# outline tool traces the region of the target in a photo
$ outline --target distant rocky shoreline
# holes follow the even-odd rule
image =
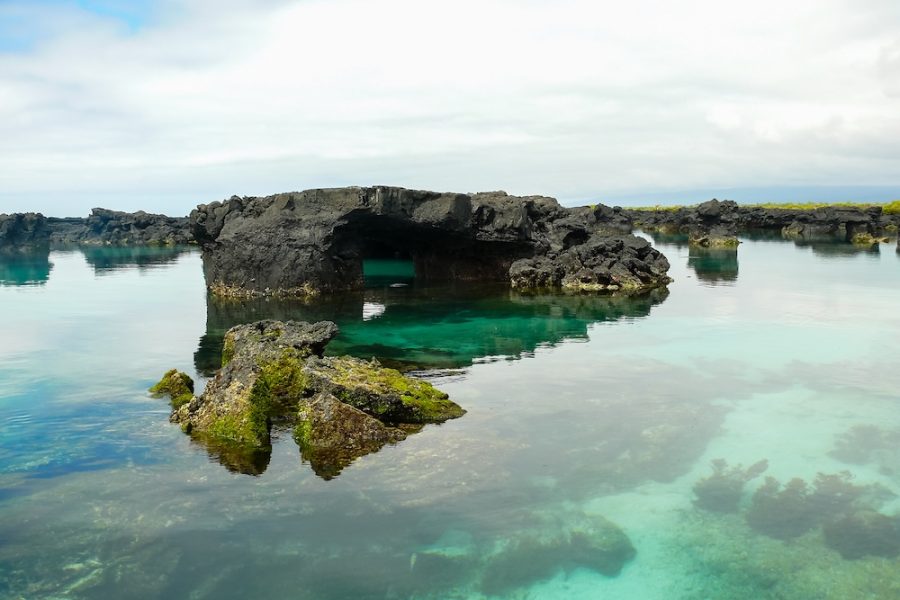
[[[94,208],[88,217],[47,217],[39,213],[0,214],[0,250],[8,251],[46,248],[52,245],[176,245],[191,243],[193,239],[190,232],[188,217],[172,217],[140,211],[131,213],[99,208]]]
[[[770,232],[791,240],[848,242],[870,247],[897,236],[900,213],[884,211],[881,206],[828,205],[812,208],[787,208],[739,205],[732,201],[713,200],[689,207],[626,208],[597,205],[569,208],[546,196],[516,197],[499,191],[471,194],[443,193],[381,186],[307,190],[264,197],[233,197],[225,201],[199,205],[187,218],[140,212],[130,213],[95,207],[88,217],[47,217],[39,213],[0,214],[0,253],[72,245],[109,245],[134,246],[200,244],[207,284],[212,293],[223,296],[285,295],[302,296],[360,288],[363,284],[362,260],[370,256],[399,256],[414,261],[417,275],[427,280],[504,281],[516,289],[557,289],[635,293],[668,284],[668,260],[643,239],[631,234],[636,230],[688,236],[690,246],[718,248],[736,247],[739,235]]]
[[[840,205],[826,206],[809,209],[787,208],[771,208],[756,206],[739,206],[736,202],[712,200],[695,206],[685,207],[646,209],[623,209],[622,213],[629,219],[634,227],[649,231],[688,234],[691,245],[719,247],[737,246],[737,234],[764,231],[779,231],[785,239],[797,239],[809,241],[840,241],[871,245],[896,235],[900,224],[900,214],[886,214],[880,206],[864,206],[856,207]]]

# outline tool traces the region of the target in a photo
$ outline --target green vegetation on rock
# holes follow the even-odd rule
[[[176,409],[185,404],[189,403],[193,397],[194,383],[192,379],[186,374],[175,369],[171,369],[165,373],[159,382],[149,388],[149,392],[157,396],[169,396],[172,407]]]
[[[447,395],[433,387],[430,383],[403,375],[397,370],[383,367],[375,361],[368,362],[348,357],[329,360],[331,382],[335,387],[335,395],[343,401],[388,422],[413,423],[426,423],[441,422],[464,415],[464,410],[449,399]]]

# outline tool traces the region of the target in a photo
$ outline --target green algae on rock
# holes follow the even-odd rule
[[[225,334],[222,366],[199,397],[179,393],[170,419],[216,454],[226,457],[231,465],[261,464],[257,457],[250,460],[234,459],[243,451],[254,455],[271,450],[271,429],[275,421],[295,425],[294,437],[300,446],[302,455],[319,475],[327,479],[333,477],[358,457],[405,438],[407,433],[393,426],[438,423],[464,415],[465,411],[429,383],[412,378],[378,364],[348,357],[321,357],[326,345],[338,332],[337,326],[328,320],[314,323],[266,320],[234,327]],[[168,382],[183,383],[183,374],[171,370],[157,386],[172,386]],[[215,451],[214,446],[223,446],[224,452]]]
[[[175,369],[171,369],[165,373],[159,382],[149,388],[149,393],[159,396],[169,395],[172,407],[175,409],[190,402],[193,397],[194,387],[194,383],[190,376]]]
[[[387,426],[377,419],[358,409],[337,399],[334,395],[322,392],[312,398],[301,400],[293,436],[300,448],[302,458],[309,462],[314,471],[325,479],[331,479],[358,457],[378,450],[385,444],[399,442],[406,438],[406,433],[398,428]]]
[[[314,387],[328,390],[343,402],[385,422],[392,423],[435,423],[462,416],[466,412],[429,383],[408,377],[394,369],[384,368],[376,360],[366,361],[346,356],[336,358],[312,359],[307,362],[306,373]]]

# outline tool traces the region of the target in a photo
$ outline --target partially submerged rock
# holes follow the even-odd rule
[[[385,444],[398,442],[406,438],[406,433],[397,428],[388,426],[370,415],[339,400],[331,393],[321,392],[314,397],[301,400],[294,432],[294,439],[298,443],[303,459],[309,462],[314,471],[325,479],[331,479],[358,457],[378,450]]]
[[[270,450],[272,423],[293,424],[302,455],[321,476],[330,478],[359,456],[375,451],[384,444],[403,440],[407,434],[397,426],[437,423],[464,415],[465,411],[428,383],[382,367],[376,361],[368,362],[349,357],[321,357],[326,345],[338,332],[337,326],[329,321],[314,323],[268,320],[235,327],[226,332],[222,365],[199,397],[192,395],[193,383],[185,374],[172,370],[150,391],[170,394],[173,399],[173,411],[170,419],[203,443],[222,446],[216,454],[229,457],[229,463],[240,465],[241,461],[233,459],[242,449],[250,453]]]
[[[520,289],[560,288],[578,291],[619,291],[638,292],[662,286],[671,281],[666,274],[670,265],[664,256],[652,248],[645,239],[632,236],[628,237],[611,238],[595,235],[585,242],[562,252],[533,258],[521,259],[510,265],[509,274],[512,287]]]
[[[517,197],[501,192],[471,194],[441,193],[380,186],[309,190],[266,197],[233,197],[227,201],[201,205],[190,215],[193,234],[202,247],[207,285],[213,293],[232,296],[263,295],[302,295],[361,288],[364,282],[362,263],[367,258],[404,256],[414,263],[417,278],[436,280],[512,282],[518,287],[529,286],[533,280],[541,285],[564,286],[563,278],[569,275],[567,288],[638,290],[668,284],[666,259],[646,243],[630,235],[631,222],[622,210],[603,206],[564,208],[553,198],[541,196]],[[512,272],[511,266],[522,259],[536,261],[535,269],[559,272],[553,278],[529,278]]]
[[[173,409],[177,409],[181,406],[189,403],[193,399],[194,383],[190,376],[176,369],[172,369],[165,373],[161,380],[149,388],[149,392],[158,396],[169,396]]]
[[[437,423],[461,416],[466,412],[450,400],[447,395],[433,387],[430,383],[402,375],[399,371],[382,367],[376,360],[366,361],[346,356],[340,357],[308,360],[304,371],[312,387],[328,391],[343,402],[387,423],[408,423],[412,424]]]

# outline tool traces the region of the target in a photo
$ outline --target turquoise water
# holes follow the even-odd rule
[[[798,598],[900,598],[897,518],[900,508],[900,369],[900,259],[891,246],[863,253],[850,246],[746,239],[736,253],[697,252],[674,238],[658,244],[673,264],[670,291],[635,299],[519,294],[495,287],[376,286],[363,292],[304,303],[268,300],[225,302],[207,299],[196,250],[95,248],[0,260],[0,598],[546,598],[605,599]],[[277,434],[272,455],[250,475],[227,468],[168,421],[168,406],[144,392],[165,370],[176,366],[203,381],[217,365],[223,331],[236,322],[268,318],[334,319],[343,329],[328,351],[371,357],[427,377],[469,412],[358,460],[329,482],[304,465],[290,435]],[[618,573],[598,563],[596,551],[581,546],[586,535],[595,550],[607,519],[627,535],[636,552]],[[710,463],[725,460],[717,478]],[[765,473],[748,468],[765,459]]]

